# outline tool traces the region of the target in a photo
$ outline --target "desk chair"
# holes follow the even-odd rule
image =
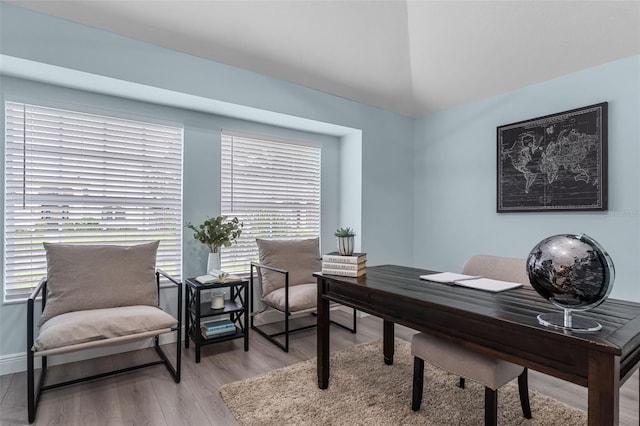
[[[319,238],[297,240],[276,240],[256,239],[259,252],[259,262],[251,262],[251,289],[256,277],[262,300],[266,307],[263,311],[270,308],[284,314],[284,330],[277,332],[267,332],[254,324],[254,311],[251,317],[251,328],[285,351],[289,352],[289,335],[294,332],[316,327],[316,324],[308,325],[294,329],[290,329],[290,317],[294,314],[309,313],[314,314],[317,308],[317,283],[312,273],[321,271],[321,258],[319,248]],[[332,321],[332,323],[356,333],[356,310],[353,309],[353,327],[348,327]],[[279,336],[284,336],[284,343],[275,338]]]
[[[517,377],[522,410],[524,418],[531,419],[531,413],[528,393],[527,368],[469,349],[456,341],[423,333],[418,333],[412,337],[411,348],[414,358],[412,409],[418,411],[422,402],[424,374],[424,362],[428,361],[432,365],[460,376],[459,386],[464,388],[466,378],[477,382],[485,386],[485,426],[497,426],[497,389]],[[523,283],[528,286],[528,279],[526,273],[525,260],[484,255],[477,255],[468,259],[463,268],[463,273],[469,275],[477,275],[498,280]]]

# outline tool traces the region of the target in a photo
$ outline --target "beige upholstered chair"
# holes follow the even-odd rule
[[[509,362],[474,351],[460,344],[456,341],[434,336],[424,333],[418,333],[412,337],[411,348],[414,358],[414,366],[412,408],[415,411],[419,410],[422,398],[424,374],[424,361],[460,376],[460,386],[464,388],[465,378],[475,381],[485,386],[485,425],[497,425],[497,389],[517,377],[522,410],[525,418],[531,418],[531,413],[528,394],[527,369]],[[477,255],[468,259],[463,268],[463,273],[469,275],[477,275],[498,280],[522,283],[529,286],[524,259],[507,258],[485,255]]]
[[[180,382],[182,283],[155,268],[158,242],[132,246],[44,244],[47,258],[47,277],[42,279],[28,300],[27,353],[28,390],[28,422],[34,421],[41,392],[67,385],[117,374],[152,365],[165,364],[176,382]],[[48,357],[88,349],[123,344],[153,337],[159,359],[147,363],[96,375],[54,384],[45,384]],[[160,275],[166,277],[177,289],[177,319],[159,308],[159,289]],[[159,345],[159,334],[176,332],[176,358],[173,366]],[[42,366],[37,388],[34,382],[35,369],[34,357],[41,357]],[[42,298],[42,314],[36,319],[35,301],[40,294]],[[39,327],[39,334],[35,335],[35,319]]]
[[[252,306],[251,328],[285,351],[289,351],[289,333],[315,327],[316,324],[308,325],[294,329],[290,329],[290,315],[307,312],[314,313],[317,308],[317,280],[312,276],[314,272],[321,271],[321,257],[319,249],[319,238],[294,240],[275,240],[257,239],[259,254],[259,262],[251,262],[251,284],[253,289],[254,276],[257,281],[261,300],[266,306],[284,314],[284,331],[272,333],[268,333],[254,324],[253,299]],[[338,323],[333,323],[356,333],[356,310],[353,309],[353,327],[349,328]],[[284,344],[275,338],[284,335]]]

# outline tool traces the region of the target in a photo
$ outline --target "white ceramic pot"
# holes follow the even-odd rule
[[[338,252],[344,256],[349,256],[353,254],[354,250],[354,239],[353,235],[348,237],[337,237]]]

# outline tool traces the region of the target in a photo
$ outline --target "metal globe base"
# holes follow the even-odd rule
[[[572,315],[572,311],[565,308],[563,313],[550,313],[540,314],[536,317],[541,325],[548,327],[582,333],[594,332],[602,329],[602,325],[596,321],[591,319]]]

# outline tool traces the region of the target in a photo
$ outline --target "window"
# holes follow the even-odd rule
[[[236,273],[249,272],[249,262],[258,258],[256,238],[282,239],[313,238],[320,235],[320,179],[321,151],[320,147],[279,141],[260,137],[254,137],[223,131],[222,138],[222,176],[221,209],[223,215],[236,216],[244,223],[243,232],[235,244],[221,250],[221,268],[226,271]]]
[[[42,242],[118,244],[129,245],[160,239],[157,266],[176,276],[181,276],[182,204],[182,129],[156,124],[11,102],[5,102],[5,141],[4,301],[24,300],[46,273],[46,260]]]

